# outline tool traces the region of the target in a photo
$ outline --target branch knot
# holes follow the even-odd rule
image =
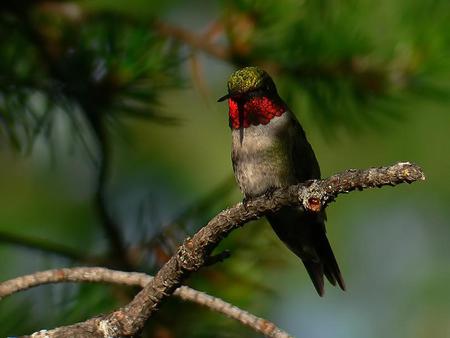
[[[186,271],[196,271],[204,264],[205,260],[203,253],[199,252],[189,236],[179,248],[177,252],[177,260],[181,268]]]
[[[300,188],[298,192],[298,199],[301,205],[305,210],[310,211],[316,213],[320,212],[325,206],[323,199],[323,197],[326,193],[317,180],[312,181],[308,182],[308,186]]]

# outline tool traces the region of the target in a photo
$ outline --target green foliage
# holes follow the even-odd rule
[[[284,94],[292,101],[312,115],[328,135],[340,128],[353,130],[362,126],[380,123],[380,117],[392,115],[399,108],[398,99],[412,93],[420,93],[431,100],[439,96],[441,100],[448,96],[448,83],[434,83],[429,79],[437,76],[429,71],[435,66],[441,71],[444,63],[449,66],[448,58],[442,58],[443,53],[448,52],[448,43],[443,43],[447,34],[433,29],[448,31],[448,2],[398,2],[394,5],[389,1],[378,3],[363,1],[349,1],[344,4],[333,1],[281,1],[235,1],[234,5],[254,24],[254,32],[248,42],[252,45],[251,52],[241,57],[245,63],[265,62],[278,71]]]
[[[2,39],[0,46],[0,53],[6,62],[2,63],[2,87],[0,105],[5,132],[10,138],[12,145],[29,144],[43,133],[49,132],[56,113],[67,114],[71,120],[78,110],[96,130],[97,120],[106,120],[120,116],[129,116],[152,119],[161,122],[174,122],[172,118],[163,116],[157,109],[159,95],[162,90],[178,86],[180,82],[179,77],[175,71],[179,63],[175,48],[171,48],[165,41],[149,31],[146,24],[124,20],[116,14],[93,14],[88,19],[75,22],[63,17],[30,8],[30,15],[24,19],[14,12],[5,14],[3,25],[14,32],[11,39]],[[76,124],[72,122],[72,128],[77,128]]]

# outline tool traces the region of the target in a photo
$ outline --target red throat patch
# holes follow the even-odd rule
[[[275,103],[275,102],[267,97],[255,97],[246,101],[243,105],[239,106],[237,102],[231,98],[228,100],[229,108],[229,121],[231,129],[239,129],[241,121],[242,121],[244,129],[252,125],[267,125],[275,116],[281,116],[286,111],[286,107],[282,104]],[[243,111],[239,112],[239,107]],[[243,113],[243,117],[239,115]]]

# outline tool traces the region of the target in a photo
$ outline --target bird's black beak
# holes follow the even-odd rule
[[[229,94],[227,94],[223,96],[217,100],[217,102],[221,102],[230,98],[232,96]]]

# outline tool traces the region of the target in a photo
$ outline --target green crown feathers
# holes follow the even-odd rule
[[[263,84],[264,80],[268,75],[265,71],[257,67],[245,67],[245,68],[235,71],[230,77],[228,81],[228,87],[229,93],[238,94],[245,93],[258,88]]]

